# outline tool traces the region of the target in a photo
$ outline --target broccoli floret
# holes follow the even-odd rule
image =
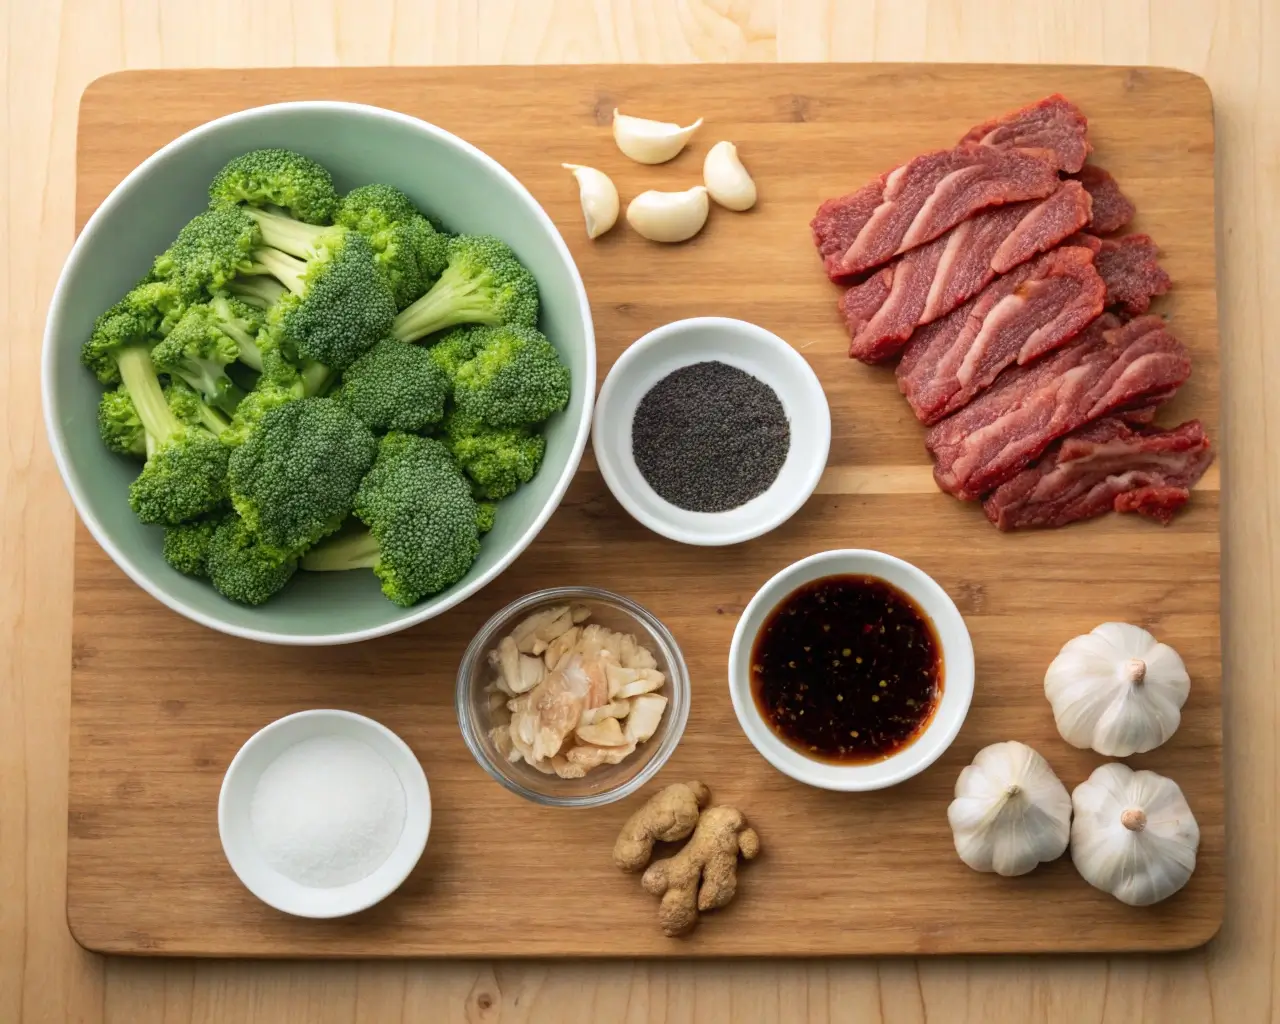
[[[455,382],[461,367],[475,356],[479,349],[483,336],[480,328],[461,326],[452,329],[431,344],[427,350],[431,357],[449,378],[451,382]]]
[[[268,552],[240,518],[231,515],[218,525],[209,541],[204,562],[205,572],[215,588],[225,597],[244,604],[259,606],[284,587],[296,570],[297,563],[295,558],[278,559],[273,553]]]
[[[164,531],[163,557],[172,568],[185,575],[201,578],[207,577],[206,559],[214,533],[225,517],[215,515],[188,523],[166,527]]]
[[[382,582],[383,593],[395,603],[406,607],[459,581],[469,570],[479,551],[479,514],[467,484],[444,446],[437,440],[392,431],[381,440],[376,461],[361,485],[355,499],[355,515],[369,529],[345,534],[315,548],[303,558],[302,567],[316,572],[371,567]]]
[[[363,234],[376,244],[379,236],[395,226],[419,215],[417,209],[407,195],[395,186],[379,183],[372,183],[352,189],[341,200],[335,218],[335,222]]]
[[[268,310],[289,291],[273,277],[262,275],[236,278],[225,287],[228,292],[246,304],[263,311]]]
[[[375,457],[377,443],[368,429],[343,404],[327,398],[305,398],[286,402],[266,411],[231,455],[229,473],[231,499],[246,526],[259,538],[264,552],[280,561],[297,556],[323,537],[339,528],[351,509],[354,495]]]
[[[459,366],[454,376],[454,399],[460,410],[492,427],[508,427],[537,423],[565,407],[570,395],[570,378],[555,349],[545,337],[533,327],[506,326],[475,329],[472,340],[476,354]]]
[[[395,315],[395,301],[374,259],[373,250],[363,236],[343,228],[333,228],[323,233],[305,262],[278,250],[269,248],[257,250],[256,256],[289,291],[268,312],[268,325],[287,356],[315,361],[341,371],[386,334]]]
[[[153,275],[158,279],[183,282],[196,288],[211,289],[222,288],[239,275],[260,274],[264,272],[253,258],[252,253],[263,244],[261,234],[253,218],[238,206],[223,205],[206,211],[193,218],[179,233],[175,241],[153,263]]]
[[[452,237],[440,231],[425,217],[418,215],[405,222],[400,229],[412,247],[423,283],[424,291],[440,277],[448,265],[450,244]]]
[[[195,518],[217,507],[227,496],[227,471],[229,450],[207,431],[199,428],[185,428],[179,423],[178,430],[157,446],[129,490],[130,506],[141,521],[150,524],[174,525]]]
[[[343,199],[335,222],[362,234],[369,240],[376,254],[376,260],[386,277],[399,309],[403,309],[423,294],[446,268],[448,255],[448,238],[437,232],[427,219],[420,215],[408,197],[393,185],[371,184],[353,190]]]
[[[266,338],[260,339],[260,333],[264,332],[266,322],[261,310],[240,298],[219,291],[211,298],[208,307],[219,328],[236,343],[238,360],[259,373],[263,371],[263,345],[267,343]]]
[[[497,505],[491,502],[477,502],[477,526],[479,534],[483,535],[491,531],[495,522]]]
[[[380,432],[390,430],[414,432],[423,431],[443,418],[445,406],[451,387],[450,379],[431,357],[428,350],[392,339],[384,339],[349,367],[342,376],[342,385],[332,396],[345,404],[372,430]]]
[[[304,397],[302,387],[295,370],[293,385],[272,383],[264,380],[240,403],[228,429],[219,436],[222,443],[232,448],[240,446],[256,429],[267,412],[282,405],[299,400]]]
[[[147,439],[145,429],[127,390],[122,386],[104,392],[99,403],[98,414],[99,434],[105,446],[110,450],[119,454],[140,457],[147,456]]]
[[[219,172],[210,185],[209,196],[214,204],[233,204],[246,203],[254,207],[272,205],[285,208],[297,219],[314,224],[330,224],[338,206],[338,196],[329,171],[317,162],[303,155],[283,149],[262,149],[247,153],[230,161]]]
[[[171,378],[169,384],[164,387],[165,398],[170,408],[178,419],[188,426],[197,426],[206,429],[215,436],[219,436],[229,428],[229,419],[216,409],[206,404],[200,394],[179,378]]]
[[[507,497],[535,475],[545,453],[545,439],[526,426],[503,428],[488,427],[455,409],[445,420],[443,439],[460,466],[472,482],[472,489],[477,498],[497,501]]]
[[[238,358],[239,348],[237,341],[224,331],[221,320],[210,305],[202,304],[191,307],[164,340],[152,350],[151,357],[156,369],[184,381],[203,396],[206,403],[231,414],[245,394],[226,373],[226,367]]]
[[[536,281],[505,243],[493,236],[459,236],[449,240],[447,265],[440,278],[427,293],[397,315],[391,329],[392,335],[400,340],[413,341],[439,330],[461,323],[495,325],[504,324],[535,325],[538,313],[538,295]]]

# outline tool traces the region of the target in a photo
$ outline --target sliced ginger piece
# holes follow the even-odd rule
[[[584,777],[589,770],[586,766],[569,761],[566,757],[559,755],[552,758],[552,766],[556,775],[565,779],[576,779]]]
[[[499,754],[508,761],[518,761],[522,759],[522,755],[514,748],[509,727],[505,725],[493,726],[489,731],[489,737]]]
[[[683,849],[673,857],[657,861],[650,865],[642,877],[642,887],[652,895],[661,897],[659,921],[665,935],[673,937],[687,934],[698,924],[698,912],[724,907],[736,894],[738,856],[751,861],[761,850],[759,835],[749,826],[741,812],[729,806],[716,806],[702,813],[690,839]]]
[[[517,684],[511,687],[517,693],[525,693],[532,689],[543,680],[546,674],[546,668],[542,659],[521,654],[519,658],[519,672]]]
[[[624,732],[626,739],[637,744],[644,742],[651,738],[657,730],[668,702],[666,697],[658,694],[648,693],[631,698],[629,702],[630,710],[626,717]]]
[[[532,653],[532,648],[540,630],[554,622],[569,611],[569,605],[554,605],[533,613],[515,626],[512,630],[510,636],[522,653]]]
[[[581,627],[574,626],[549,643],[544,653],[544,659],[547,669],[552,670],[557,668],[561,659],[575,648],[581,633]]]
[[[696,782],[672,784],[656,793],[626,821],[615,843],[613,854],[614,863],[621,871],[638,872],[648,866],[655,842],[674,842],[689,837],[697,824],[701,808],[706,807],[710,799],[710,792],[704,784]]]
[[[603,747],[617,747],[625,745],[628,741],[617,718],[606,718],[597,723],[586,725],[579,725],[575,732],[575,736],[580,742]]]
[[[574,604],[570,606],[570,614],[573,624],[579,624],[584,622],[590,617],[591,613],[589,606],[581,604]]]

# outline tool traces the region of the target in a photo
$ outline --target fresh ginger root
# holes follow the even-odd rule
[[[674,842],[685,838],[693,832],[698,822],[700,810],[709,803],[710,795],[708,788],[700,782],[673,784],[658,792],[627,820],[615,844],[613,855],[615,865],[624,872],[639,872],[649,864],[655,841]]]
[[[687,934],[698,924],[698,912],[723,907],[731,901],[736,891],[737,857],[753,860],[761,850],[758,834],[748,826],[742,812],[728,806],[715,806],[703,812],[687,845],[674,857],[656,861],[646,870],[642,878],[643,888],[652,895],[662,897],[659,918],[664,934],[673,937]]]

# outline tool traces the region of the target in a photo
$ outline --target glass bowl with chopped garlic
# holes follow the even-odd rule
[[[569,587],[539,591],[518,599],[493,616],[474,638],[460,664],[455,703],[464,740],[480,765],[504,787],[534,802],[550,806],[587,807],[612,803],[636,791],[657,773],[675,749],[687,722],[690,692],[687,668],[675,638],[656,617],[626,597],[595,588]]]

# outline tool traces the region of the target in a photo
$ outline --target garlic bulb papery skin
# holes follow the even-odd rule
[[[1132,624],[1109,622],[1068,642],[1050,665],[1044,680],[1045,693],[1052,706],[1058,730],[1066,741],[1082,749],[1090,748],[1107,757],[1123,757],[1152,750],[1170,739],[1180,723],[1180,710],[1188,698],[1190,680],[1180,655],[1145,630]]]
[[[955,797],[948,809],[948,819],[953,831],[956,850],[963,862],[974,870],[1010,877],[1026,874],[1043,862],[1055,860],[1066,851],[1071,829],[1071,797],[1044,758],[1032,748],[1015,740],[991,745],[979,751],[971,764],[963,769],[955,785]]]
[[[689,139],[702,124],[702,117],[685,127],[669,122],[656,121],[622,114],[615,107],[613,121],[613,136],[618,147],[626,156],[639,163],[649,165],[664,163],[672,159],[682,151]]]
[[[619,195],[613,181],[603,172],[588,166],[564,163],[562,167],[573,172],[579,187],[581,204],[588,237],[594,239],[610,230],[617,221],[620,207]]]
[[[708,190],[700,185],[683,192],[646,191],[633,198],[627,208],[627,222],[641,235],[649,240],[666,243],[683,242],[698,233],[706,222],[709,212]]]
[[[1185,886],[1194,871],[1200,836],[1198,825],[1180,788],[1171,780],[1150,771],[1134,771],[1124,764],[1112,763],[1101,766],[1072,792],[1074,819],[1071,831],[1071,857],[1079,873],[1091,884],[1131,906],[1148,906],[1172,895]]]
[[[742,212],[749,209],[756,203],[757,195],[755,183],[741,162],[735,145],[727,140],[715,144],[708,153],[704,161],[703,176],[711,197],[717,204],[730,210]]]

